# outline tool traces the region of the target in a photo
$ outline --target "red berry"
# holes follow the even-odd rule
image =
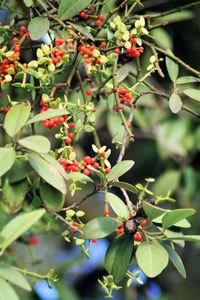
[[[102,21],[104,20],[104,16],[103,15],[99,15],[98,18],[101,22]]]
[[[140,225],[143,227],[147,225],[147,221],[148,220],[144,219],[140,221]]]
[[[92,95],[92,91],[88,89],[88,90],[85,91],[85,93],[87,96],[91,96]]]
[[[72,233],[76,233],[78,231],[76,229],[72,228],[71,231]]]
[[[101,151],[100,155],[99,153],[100,157],[104,158],[106,153],[105,152],[104,150],[102,153]]]
[[[3,111],[4,116],[5,115],[7,114],[9,110],[8,107],[4,107],[2,113]]]
[[[130,40],[131,44],[135,45],[137,42],[138,41],[134,38],[131,38]]]
[[[109,216],[109,211],[105,209],[103,212],[104,217],[105,216]]]
[[[87,176],[90,174],[90,170],[88,169],[86,169],[82,172]]]
[[[74,137],[74,133],[69,133],[68,136],[69,139],[70,137],[71,141]]]
[[[20,28],[20,32],[25,32],[26,31],[26,27],[25,26],[21,26]]]
[[[75,221],[73,221],[72,224],[72,226],[77,227],[79,224]]]
[[[40,106],[46,106],[46,102],[43,100],[40,101]]]
[[[101,27],[102,26],[102,22],[100,20],[96,20],[95,24],[97,25],[95,26]]]
[[[98,169],[99,168],[99,164],[100,163],[96,162],[92,165],[94,167],[92,168]]]
[[[86,13],[82,11],[78,14],[83,18],[84,18],[86,14]]]
[[[70,145],[72,141],[72,139],[68,137],[67,137],[65,141],[65,144]]]
[[[39,240],[37,236],[32,236],[29,241],[29,244],[32,246],[36,246],[39,242]]]
[[[96,108],[93,108],[92,111],[94,114],[96,112]]]
[[[110,168],[108,166],[105,170],[105,171],[107,174],[110,173]]]
[[[71,122],[68,124],[70,129],[71,127],[73,129],[75,126],[74,122]]]
[[[92,243],[96,243],[97,241],[97,239],[92,239],[91,241]]]
[[[12,39],[13,43],[18,43],[19,41],[20,40],[16,37],[15,37]]]
[[[104,48],[108,45],[107,44],[106,42],[101,42],[100,47]]]
[[[120,53],[120,49],[118,48],[117,47],[114,51],[115,54],[119,54]]]

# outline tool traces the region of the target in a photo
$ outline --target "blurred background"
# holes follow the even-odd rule
[[[122,180],[132,183],[143,182],[145,177],[152,177],[157,179],[156,183],[150,187],[157,194],[166,194],[170,189],[177,202],[178,207],[191,207],[196,209],[197,213],[192,222],[192,228],[187,233],[200,234],[200,203],[199,199],[200,187],[200,130],[199,119],[186,112],[175,115],[170,112],[167,101],[152,95],[146,95],[140,99],[134,113],[133,126],[136,142],[128,148],[124,159],[132,159],[136,162],[134,168]],[[105,238],[92,245],[89,260],[83,256],[79,248],[66,242],[60,235],[63,229],[63,225],[59,226],[58,221],[52,221],[47,218],[44,224],[44,234],[40,234],[40,229],[36,228],[33,233],[38,235],[39,243],[36,247],[26,245],[19,241],[10,252],[6,260],[12,263],[18,261],[22,264],[21,268],[31,268],[37,272],[46,273],[51,266],[55,267],[55,272],[60,279],[57,283],[50,286],[43,280],[36,282],[32,293],[24,293],[19,289],[20,299],[31,300],[104,300],[103,291],[96,280],[106,274],[103,268],[103,262],[108,243]],[[134,281],[129,290],[125,287],[114,295],[115,300],[195,300],[200,299],[200,245],[195,243],[187,243],[185,248],[178,249],[187,270],[187,280],[182,279],[171,264],[157,279],[147,279],[144,274],[139,275],[142,283]],[[157,44],[165,49],[171,48],[174,54],[193,66],[198,70],[200,66],[200,44],[199,40],[200,32],[200,5],[192,9],[186,9],[175,14],[161,18],[161,20],[170,22],[166,27],[156,29],[151,32]],[[97,125],[98,130],[102,145],[107,145],[112,150],[111,163],[115,163],[119,151],[113,142],[115,139],[120,140],[123,135],[118,116],[106,113],[107,107],[106,100],[102,97],[98,102],[97,111],[97,119],[101,120]],[[192,1],[165,1],[147,0],[143,2],[149,8],[141,13],[149,11],[164,11],[175,8],[183,4],[187,4]],[[87,212],[87,220],[95,216],[102,215],[103,205],[101,197],[97,198],[90,198],[88,202],[80,207]],[[76,147],[80,157],[93,154],[90,146],[93,142],[92,135],[88,134],[82,137]],[[148,81],[163,92],[170,93],[172,87],[167,75],[163,80],[157,74]],[[45,131],[39,124],[36,132],[45,134],[52,140],[52,144],[57,145],[53,137],[53,131]],[[200,106],[183,97],[184,103],[189,105],[194,110],[200,114]],[[148,50],[143,54],[142,65],[146,66],[151,54]],[[83,193],[87,193],[90,187],[86,187],[77,197],[82,197]],[[180,68],[180,76],[190,75]],[[198,84],[187,84],[187,88],[192,87],[198,88]],[[134,260],[130,270],[137,270]],[[2,213],[0,224],[4,224],[5,217]],[[133,79],[127,75],[126,82],[131,83]],[[75,90],[72,98],[77,98],[79,92]],[[161,66],[165,74],[167,74],[164,62]],[[0,134],[0,144],[4,143],[4,137]],[[2,103],[6,102],[6,93],[2,98]],[[130,61],[130,67],[135,69],[134,63]],[[20,93],[14,96],[17,101],[20,97]],[[1,16],[5,18],[5,13],[1,10]],[[108,8],[116,1],[110,1]],[[69,203],[75,200],[67,199]],[[145,91],[144,87],[141,91]]]

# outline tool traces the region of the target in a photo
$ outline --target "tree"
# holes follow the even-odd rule
[[[154,278],[166,268],[170,260],[181,275],[186,279],[186,271],[175,246],[184,246],[184,241],[200,241],[200,235],[183,235],[182,230],[191,226],[187,219],[195,213],[195,208],[178,207],[174,203],[174,193],[181,184],[181,173],[175,169],[169,170],[159,177],[158,181],[148,175],[142,183],[135,183],[131,180],[119,180],[138,163],[130,159],[125,159],[126,149],[133,149],[137,138],[137,128],[142,128],[144,135],[150,125],[163,156],[174,155],[176,163],[187,157],[187,152],[198,149],[195,138],[200,135],[195,121],[193,127],[195,131],[194,139],[186,139],[190,115],[199,119],[198,104],[200,97],[198,87],[200,72],[176,56],[170,49],[170,40],[162,28],[167,22],[165,17],[199,4],[199,1],[160,12],[149,13],[144,9],[150,5],[152,1],[126,0],[119,2],[106,0],[101,2],[88,0],[68,1],[25,1],[10,0],[2,1],[1,8],[8,21],[1,23],[0,76],[2,99],[1,103],[0,144],[1,212],[4,220],[0,234],[0,247],[4,263],[0,267],[0,298],[5,299],[20,299],[10,284],[14,284],[28,291],[32,289],[25,276],[56,282],[58,278],[52,269],[45,275],[22,268],[20,262],[14,261],[10,264],[6,257],[17,240],[33,246],[38,244],[37,233],[46,232],[47,224],[52,223],[48,230],[59,232],[67,242],[74,243],[83,250],[83,255],[89,256],[90,243],[96,243],[99,239],[109,237],[109,246],[106,253],[104,264],[107,274],[98,280],[108,297],[112,297],[112,291],[120,289],[126,280],[129,287],[134,277],[139,278],[140,271],[130,272],[128,267],[135,258],[141,271],[150,278]],[[82,205],[88,201],[94,196],[99,202],[103,196],[103,206],[98,217],[88,217],[87,210],[82,210]],[[113,143],[102,144],[101,131],[106,125],[109,129]],[[166,92],[156,84],[167,75],[171,82],[170,91]],[[184,129],[179,132],[174,132],[179,128],[180,116],[182,117]],[[185,176],[190,179],[194,172],[188,168]],[[87,140],[87,152],[84,157],[83,150]],[[149,122],[152,113],[154,123]],[[71,194],[72,204],[68,201]]]

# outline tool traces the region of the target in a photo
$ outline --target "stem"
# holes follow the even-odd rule
[[[52,274],[46,273],[48,274],[42,275],[35,272],[29,271],[25,269],[21,269],[16,267],[13,267],[15,270],[19,272],[24,274],[25,275],[31,276],[39,279],[51,280],[54,281],[54,282],[58,280],[58,279],[52,277]]]
[[[156,50],[161,53],[162,53],[166,56],[170,58],[176,62],[181,65],[187,70],[199,77],[200,77],[200,71],[197,70],[192,67],[188,64],[187,64],[179,58],[173,54],[172,54],[165,50],[157,46],[156,46],[153,44],[144,40],[143,39],[143,43],[149,47],[150,49],[153,46],[155,50]]]
[[[113,75],[114,89],[114,93],[117,106],[120,118],[121,118],[122,123],[129,138],[130,142],[134,142],[134,136],[129,127],[122,110],[121,108],[120,101],[118,96],[117,87],[118,89],[118,84],[116,75],[117,69],[118,57],[117,55],[117,59],[115,61],[113,68]]]

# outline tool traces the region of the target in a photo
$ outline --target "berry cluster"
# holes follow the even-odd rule
[[[25,26],[21,26],[20,29],[20,34],[19,32],[20,37],[23,37],[30,38],[30,35],[27,31],[26,27]]]
[[[63,167],[66,171],[71,172],[79,172],[79,164],[76,160],[70,161],[71,160],[60,159],[59,162]]]
[[[129,105],[130,105],[132,97],[131,95],[126,89],[122,88],[118,88],[118,94],[119,100],[121,104],[120,106],[121,110],[124,110],[125,107],[124,104]],[[115,105],[114,110],[115,112],[119,112],[119,108],[116,106]]]
[[[61,49],[59,48],[63,46],[65,42],[63,38],[60,38],[55,40],[55,44],[57,48],[52,49],[51,53],[53,57],[52,58],[51,62],[55,65],[56,65],[61,61],[63,57],[66,53],[67,52],[63,49]]]
[[[99,164],[96,160],[96,158],[93,158],[89,156],[85,156],[87,157],[84,157],[82,164],[83,173],[88,176],[89,176],[92,170],[88,168],[90,166],[95,169],[99,169]]]
[[[101,27],[103,25],[102,21],[104,20],[104,16],[103,15],[99,15],[98,18],[95,23],[97,25],[95,26]]]
[[[93,64],[94,66],[99,65],[101,65],[101,62],[98,57],[99,57],[100,53],[100,51],[99,50],[95,48],[96,47],[92,45],[84,46],[82,45],[78,47],[78,50],[81,54],[84,59],[86,64]]]
[[[61,124],[66,121],[67,117],[68,116],[64,115],[62,116],[53,118],[44,120],[42,122],[45,128],[49,128],[50,129],[54,127],[55,128],[60,124]],[[40,113],[42,113],[49,110],[49,107],[47,107],[46,102],[47,101],[42,100],[41,99],[40,104],[43,107],[40,109]]]
[[[136,229],[136,230],[133,234],[132,230],[129,232],[126,233],[128,234],[132,233],[133,235],[133,238],[135,242],[140,243],[142,242],[143,232],[142,234],[141,228],[146,226],[147,225],[147,221],[146,219],[142,219],[138,224],[136,223],[134,224],[137,224]],[[125,231],[125,223],[121,223],[119,226],[117,232],[116,230],[116,235],[120,235],[124,233]]]

